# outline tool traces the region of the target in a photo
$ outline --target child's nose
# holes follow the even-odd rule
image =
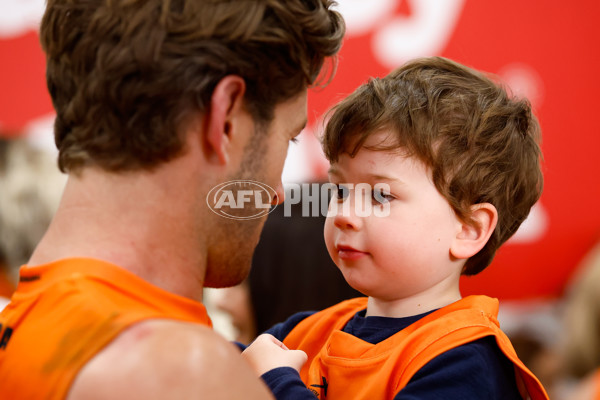
[[[330,207],[330,214],[333,218],[334,226],[340,229],[346,229],[357,230],[361,229],[363,222],[363,218],[357,215],[355,208],[356,203],[353,200],[353,196],[349,196],[343,203],[336,203],[337,207]]]

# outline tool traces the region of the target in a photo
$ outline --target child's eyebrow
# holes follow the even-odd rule
[[[397,178],[384,175],[376,174],[368,174],[369,177],[374,180],[379,181],[385,181],[403,184],[405,183],[401,180]]]
[[[364,176],[366,177],[373,181],[381,181],[392,182],[398,184],[405,184],[405,182],[397,178],[379,174],[370,174],[368,173]],[[328,170],[328,174],[330,175],[334,175],[341,178],[343,175],[340,171],[333,166],[331,166]]]

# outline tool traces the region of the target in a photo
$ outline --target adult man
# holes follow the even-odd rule
[[[283,197],[280,178],[288,142],[302,130],[306,120],[306,88],[315,81],[326,58],[338,52],[345,28],[339,14],[330,10],[331,0],[242,1],[190,0],[105,0],[83,1],[49,0],[39,33],[47,58],[47,82],[57,113],[55,132],[60,168],[70,174],[61,203],[51,225],[22,273],[17,294],[0,316],[0,398],[144,398],[269,398],[267,391],[226,341],[209,329],[210,321],[200,301],[203,286],[221,287],[236,284],[246,276],[264,219],[241,221],[223,218],[207,208],[206,195],[217,184],[236,179],[254,179],[276,188],[280,202]]]

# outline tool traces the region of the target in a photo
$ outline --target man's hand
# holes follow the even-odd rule
[[[281,342],[271,335],[267,334],[262,334],[249,346],[244,351],[242,355],[249,363],[255,372],[260,376],[272,369],[280,367],[291,367],[299,371],[308,359],[306,353],[300,350],[290,350]]]

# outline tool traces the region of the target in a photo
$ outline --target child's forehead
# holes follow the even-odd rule
[[[411,156],[409,149],[400,142],[397,134],[389,129],[383,128],[371,133],[360,143],[360,137],[354,137],[340,154],[346,154],[355,159],[359,153],[364,156],[365,152],[374,152],[382,159],[394,159],[398,157],[402,157],[406,158]]]
[[[426,171],[428,168],[422,161],[409,153],[407,149],[403,147],[399,147],[391,149],[379,149],[362,146],[354,155],[349,152],[343,152],[338,158],[336,162],[331,163],[329,171],[330,175],[348,179],[366,177],[374,178],[381,177],[397,178],[405,174],[407,170],[417,170]]]
[[[429,165],[415,153],[409,143],[405,143],[405,137],[394,129],[384,125],[370,131],[356,132],[345,132],[346,139],[335,159],[331,161],[330,175],[341,177],[345,179],[358,179],[362,176],[389,176],[388,173],[399,172],[407,169],[430,170]],[[431,171],[424,171],[429,175]]]
[[[364,149],[377,150],[395,150],[404,147],[399,144],[398,137],[389,130],[387,129],[381,128],[376,131],[370,132],[361,132],[345,133],[343,138],[337,144],[336,154],[340,155],[345,154],[349,154],[352,158],[360,151]]]

